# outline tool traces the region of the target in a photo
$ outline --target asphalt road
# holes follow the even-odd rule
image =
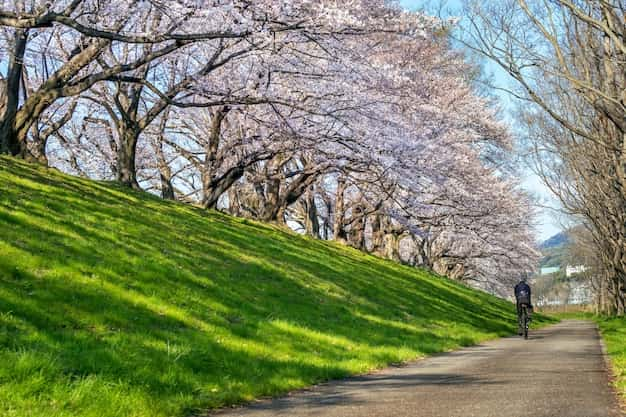
[[[611,390],[598,332],[594,323],[582,321],[565,321],[542,330],[532,331],[528,341],[515,337],[496,340],[474,347],[421,360],[402,367],[389,368],[375,374],[322,384],[311,389],[272,400],[260,401],[243,408],[224,410],[213,415],[221,417],[317,416],[324,417],[412,417],[607,417],[620,416],[615,396]]]

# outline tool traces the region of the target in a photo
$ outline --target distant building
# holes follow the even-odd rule
[[[580,285],[571,288],[569,296],[566,304],[573,305],[584,305],[592,303],[592,293],[590,287],[587,285]]]
[[[540,270],[540,274],[542,275],[546,275],[558,272],[560,269],[561,268],[557,266],[555,267],[542,267]]]
[[[566,268],[566,277],[569,277],[575,274],[578,274],[584,272],[587,268],[583,265],[571,266],[573,265],[567,265]]]

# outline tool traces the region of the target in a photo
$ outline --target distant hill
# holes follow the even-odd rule
[[[565,263],[564,259],[567,253],[567,247],[570,241],[567,230],[553,236],[541,243],[539,247],[543,256],[540,262],[540,268],[558,267],[561,268],[565,266],[564,263]]]
[[[569,243],[569,239],[568,235],[566,231],[554,235],[546,240],[540,244],[540,249],[544,249],[560,247],[565,245]]]

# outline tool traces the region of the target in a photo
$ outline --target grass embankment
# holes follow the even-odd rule
[[[159,199],[148,194],[128,191],[112,184],[79,179],[0,156],[0,416],[150,416],[184,416],[262,396],[274,395],[307,385],[462,346],[515,332],[514,308],[509,303],[422,271],[379,259],[336,244],[308,239],[281,229]]]

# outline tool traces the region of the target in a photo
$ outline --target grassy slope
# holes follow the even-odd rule
[[[0,416],[183,416],[265,395],[273,395],[330,378],[335,378],[512,333],[515,321],[511,304],[422,271],[394,264],[333,243],[310,240],[281,229],[161,200],[146,194],[123,190],[115,185],[78,179],[0,156]]]

